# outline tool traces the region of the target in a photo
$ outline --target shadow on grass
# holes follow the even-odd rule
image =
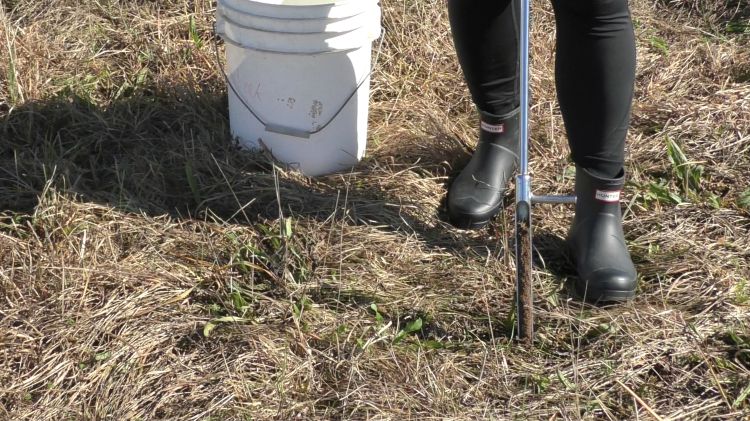
[[[534,265],[537,267],[547,271],[555,277],[561,284],[566,279],[576,276],[575,267],[571,259],[565,239],[543,229],[539,229],[534,231]]]
[[[105,203],[127,211],[144,211],[151,214],[182,212],[195,206],[195,196],[190,179],[197,181],[206,176],[216,177],[216,165],[209,165],[213,157],[226,160],[235,157],[233,146],[227,141],[225,117],[219,110],[222,99],[190,92],[175,92],[168,96],[154,94],[133,97],[116,102],[108,108],[100,108],[77,96],[57,98],[41,102],[31,102],[11,110],[0,119],[0,135],[4,139],[0,151],[0,207],[27,214],[36,206],[38,198],[48,184],[63,192],[79,195],[83,200]],[[238,168],[252,170],[255,163],[236,158],[229,163]]]
[[[26,104],[0,113],[0,210],[24,214],[32,213],[45,189],[51,187],[62,193],[77,196],[80,200],[109,205],[126,212],[143,212],[152,216],[168,214],[178,218],[202,218],[212,215],[233,222],[251,224],[266,219],[276,219],[280,213],[324,221],[334,214],[347,215],[348,223],[378,226],[385,230],[415,234],[427,245],[463,254],[466,249],[493,247],[489,242],[468,238],[440,224],[432,226],[400,210],[411,205],[367,183],[391,175],[375,159],[366,159],[351,173],[312,179],[293,173],[275,174],[267,157],[243,151],[229,134],[225,95],[182,89],[160,92],[153,88],[116,101],[104,109],[79,96],[64,96]],[[400,168],[416,162],[421,176],[437,175],[450,165],[443,157],[468,158],[468,153],[440,148],[460,147],[448,134],[438,133],[427,157],[415,149],[392,154],[393,163]]]

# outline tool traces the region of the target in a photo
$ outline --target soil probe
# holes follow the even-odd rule
[[[577,201],[575,196],[544,196],[534,195],[532,191],[528,160],[529,140],[529,64],[530,0],[521,0],[520,27],[520,54],[521,84],[520,163],[516,186],[515,235],[516,234],[515,250],[516,254],[516,305],[517,335],[518,339],[532,344],[534,337],[533,297],[532,236],[532,204],[538,203],[561,204],[573,204]]]

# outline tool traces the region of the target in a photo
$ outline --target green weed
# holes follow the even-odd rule
[[[732,328],[727,331],[724,337],[724,341],[729,345],[734,348],[737,361],[750,369],[750,333],[743,325],[739,328]]]
[[[194,173],[192,161],[189,159],[185,161],[185,176],[194,200],[196,204],[201,202],[200,190],[198,186],[198,182],[196,178]]]
[[[750,20],[732,20],[727,23],[725,30],[728,34],[741,35],[750,34]]]
[[[198,32],[194,16],[192,14],[189,19],[189,34],[194,44],[197,49],[201,49],[203,46],[203,42]]]
[[[226,317],[215,318],[208,322],[204,325],[203,334],[206,337],[210,337],[212,333],[220,324],[235,323],[246,323],[251,321],[245,318],[238,317],[232,316],[224,316]]]
[[[419,332],[422,328],[423,323],[421,318],[418,318],[413,321],[407,324],[405,328],[400,330],[394,338],[393,343],[396,344],[400,343],[406,336]]]
[[[737,205],[741,208],[750,211],[750,189],[748,189],[741,193],[737,201]]]
[[[530,379],[529,379],[535,393],[540,394],[544,393],[550,386],[552,382],[550,378],[546,376],[537,374],[533,374]]]
[[[672,166],[673,175],[679,183],[679,186],[684,197],[696,197],[701,188],[701,182],[704,171],[704,167],[693,162],[689,161],[682,149],[673,139],[667,137],[667,149],[669,161]]]
[[[750,405],[750,384],[748,384],[738,395],[733,403],[732,407],[736,409]]]
[[[224,234],[229,238],[232,243],[234,250],[230,258],[230,264],[242,274],[250,274],[259,269],[258,262],[262,265],[266,263],[269,259],[268,257],[261,249],[250,242],[241,240],[240,236],[236,233],[231,231]]]
[[[372,304],[371,304],[370,308],[374,313],[378,329],[379,328],[384,324],[384,318],[382,314],[378,311],[378,306],[374,303]]]
[[[23,101],[21,92],[18,81],[16,62],[16,53],[14,43],[9,39],[7,39],[8,61],[7,74],[8,88],[10,96],[11,104],[15,105]]]
[[[664,178],[659,178],[658,180],[648,183],[642,191],[641,195],[645,203],[648,204],[654,202],[665,204],[678,204],[683,203],[683,199],[680,195],[673,191],[671,189],[668,182]]]
[[[744,305],[750,303],[750,284],[747,279],[741,279],[734,287],[735,302],[739,305]]]
[[[565,386],[566,390],[573,391],[577,389],[576,385],[572,382],[559,370],[558,369],[557,374],[558,380]]]
[[[313,305],[312,301],[308,296],[303,295],[301,299],[297,302],[292,304],[292,309],[295,320],[300,324],[305,313],[313,309]]]
[[[662,38],[658,36],[654,35],[649,38],[650,46],[655,50],[666,57],[669,53],[669,48],[667,42]]]
[[[668,159],[671,166],[671,177],[659,177],[644,185],[639,185],[642,197],[647,205],[652,202],[667,204],[680,204],[686,202],[705,200],[706,203],[715,208],[720,208],[722,204],[721,199],[710,191],[701,196],[704,171],[704,167],[696,162],[689,160],[679,144],[667,136],[666,141]],[[672,186],[677,186],[677,192]]]

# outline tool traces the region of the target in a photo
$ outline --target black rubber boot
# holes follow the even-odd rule
[[[620,195],[624,185],[624,171],[616,179],[606,179],[597,177],[585,169],[576,167],[576,175],[575,190],[577,197],[575,217],[568,236],[568,241],[576,266],[579,277],[575,284],[576,293],[587,301],[596,303],[625,301],[634,298],[636,287],[636,271],[625,243],[621,220]]]
[[[480,137],[475,151],[470,161],[451,185],[448,195],[448,210],[451,223],[458,228],[473,229],[482,227],[498,214],[502,204],[508,180],[513,176],[518,159],[520,138],[519,133],[519,110],[517,109],[510,113],[502,116],[495,116],[480,111],[481,124]]]

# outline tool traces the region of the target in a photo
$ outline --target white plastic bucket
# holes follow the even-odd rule
[[[229,84],[229,109],[231,132],[247,148],[268,150],[277,159],[311,176],[333,173],[350,168],[364,156],[366,146],[372,43],[380,34],[380,10],[376,0],[218,0],[216,32],[226,40],[227,72]]]

